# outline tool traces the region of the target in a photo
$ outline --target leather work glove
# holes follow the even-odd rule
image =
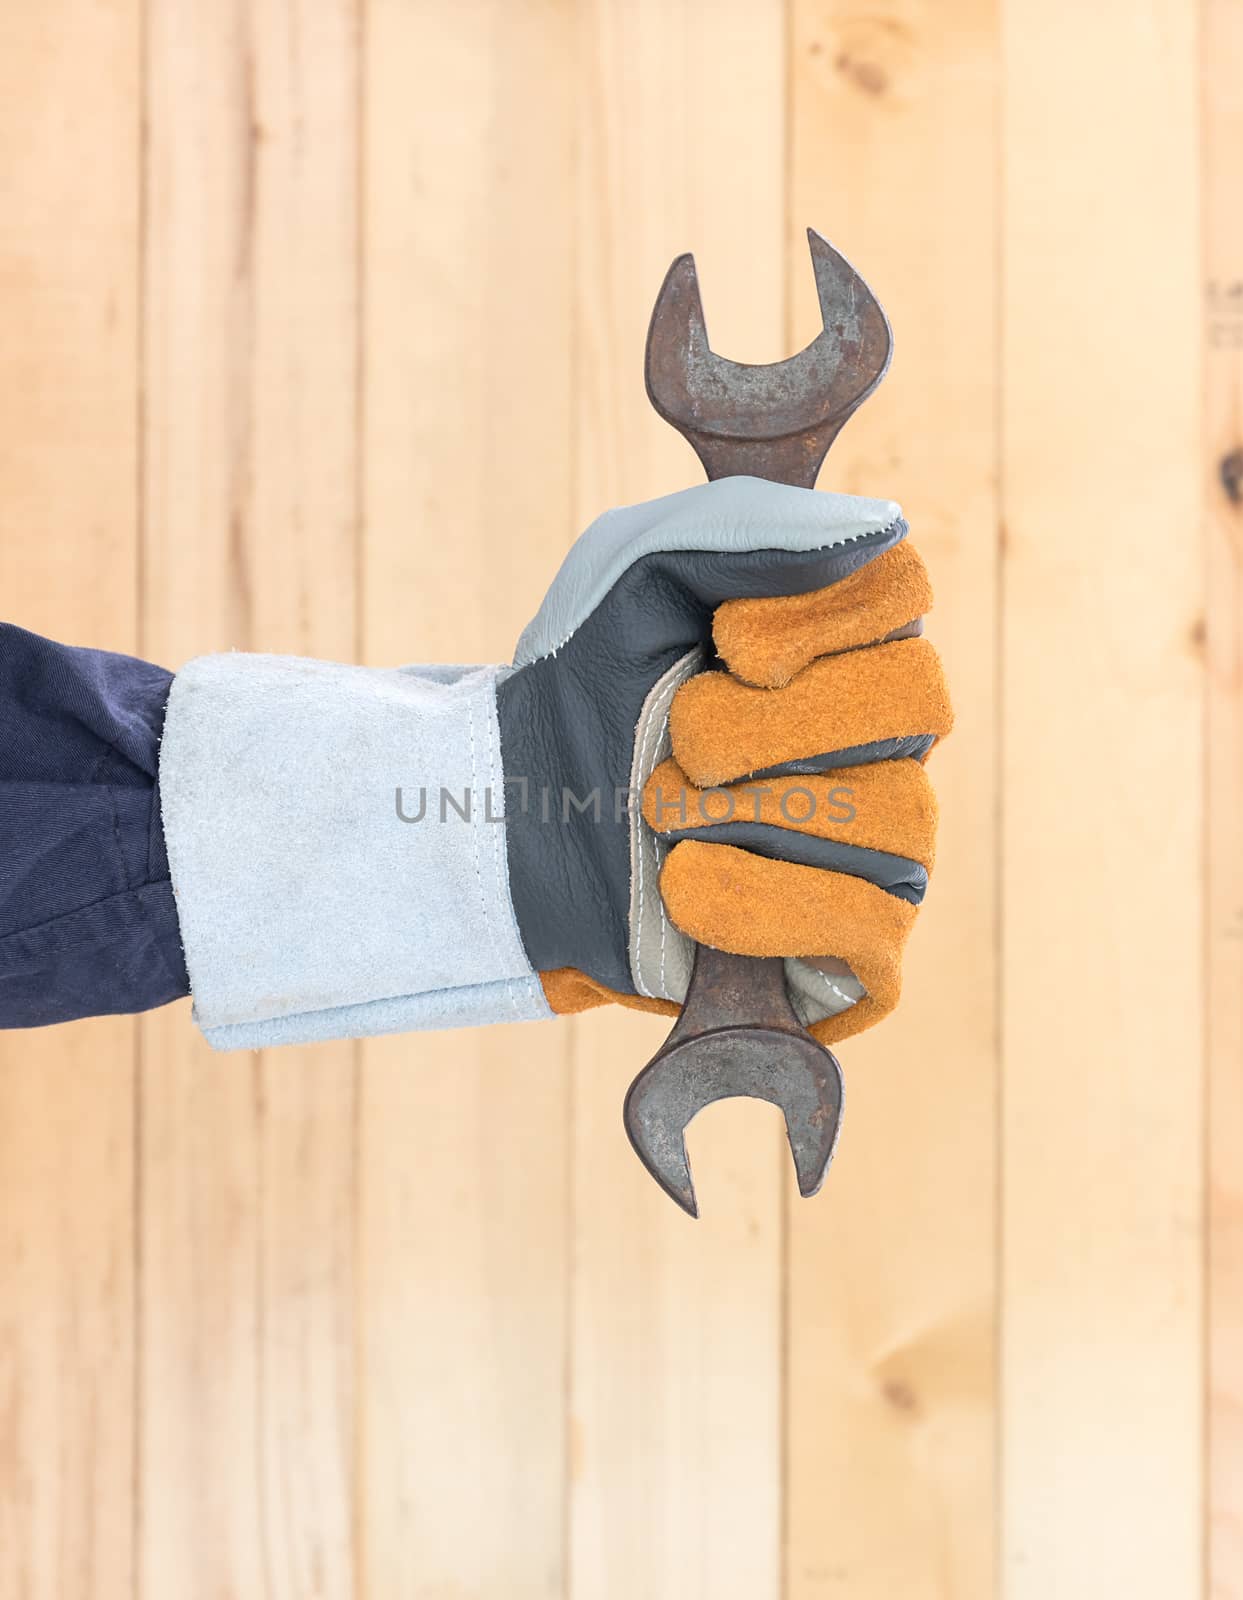
[[[695,939],[738,953],[783,956],[794,1006],[822,1039],[834,1040],[878,1020],[898,999],[900,955],[932,867],[935,808],[922,761],[952,720],[937,655],[922,637],[889,639],[928,609],[929,586],[896,504],[733,477],[604,515],[573,546],[509,667],[364,668],[288,657],[232,654],[196,658],[173,678],[159,758],[159,803],[196,1019],[213,1045],[223,1049],[545,1016],[611,1000],[673,1012],[687,987]]]
[[[912,627],[931,605],[931,588],[896,504],[817,493],[738,477],[602,517],[578,542],[518,648],[518,671],[498,685],[498,702],[507,794],[510,881],[523,942],[554,1012],[574,1012],[609,1000],[673,1013],[688,988],[693,939],[741,955],[784,956],[794,1006],[822,1042],[838,1040],[878,1021],[899,999],[901,954],[932,868],[937,806],[922,763],[953,720],[939,659]]]

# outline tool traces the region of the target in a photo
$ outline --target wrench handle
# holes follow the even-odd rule
[[[719,996],[729,995],[730,1021],[735,1027],[765,1028],[768,1023],[776,984],[789,1009],[785,1027],[793,1020],[801,1033],[810,1039],[789,1006],[783,972],[764,958],[747,957],[704,946],[697,946],[684,1006],[669,1042],[707,1030],[700,1024],[719,1010]],[[690,428],[681,428],[701,460],[709,481],[744,474],[813,490],[823,458],[847,418],[835,416],[819,429],[777,440],[713,439]],[[779,1039],[769,1047],[781,1049]]]

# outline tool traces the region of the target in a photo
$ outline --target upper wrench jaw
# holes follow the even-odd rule
[[[693,255],[682,255],[672,263],[654,307],[648,334],[645,367],[647,391],[655,410],[690,441],[710,478],[742,473],[812,487],[824,456],[842,425],[883,379],[892,353],[892,334],[885,314],[860,274],[820,234],[807,230],[823,323],[822,332],[802,351],[785,361],[766,365],[738,364],[714,354],[709,344]]]
[[[842,342],[841,359],[854,368],[858,378],[850,411],[858,407],[884,379],[892,359],[893,337],[887,315],[858,270],[820,234],[810,227],[806,229],[824,331]],[[848,418],[849,412],[839,418],[839,426]]]

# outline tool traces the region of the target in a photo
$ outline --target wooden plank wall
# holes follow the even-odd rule
[[[570,534],[571,299],[571,18],[563,5],[371,0],[363,46],[362,147],[364,354],[359,417],[363,467],[362,650],[371,662],[502,660],[539,590],[537,571],[555,566]],[[364,1048],[358,1130],[359,1215],[357,1523],[365,1595],[557,1594],[563,1586],[568,1209],[568,1079],[572,1032],[547,1024],[368,1042]]]
[[[569,541],[601,509],[694,482],[691,453],[646,407],[640,353],[652,293],[675,252],[697,251],[714,342],[734,357],[769,360],[811,337],[816,319],[802,226],[826,229],[868,273],[897,327],[895,369],[832,454],[825,485],[902,499],[939,591],[930,631],[947,658],[960,724],[934,765],[945,818],[935,888],[911,946],[903,1011],[843,1052],[851,1089],[845,1142],[819,1201],[794,1203],[778,1119],[757,1105],[717,1105],[691,1139],[704,1220],[677,1215],[637,1167],[620,1131],[620,1096],[663,1028],[635,1015],[219,1058],[194,1036],[187,1009],[0,1038],[0,1600],[154,1597],[841,1600],[1243,1600],[1243,725],[1240,721],[1243,292],[1241,0],[551,0],[0,0],[0,616],[63,639],[180,661],[228,646],[369,661],[505,659]]]
[[[1202,1567],[1203,1246],[1202,981],[1202,647],[1204,576],[1200,537],[1196,14],[1177,0],[1079,6],[1010,0],[1004,26],[1002,317],[1003,695],[1001,1310],[1002,1580],[1016,1598],[1108,1593],[1196,1594]]]
[[[6,8],[0,50],[0,292],[6,329],[0,341],[0,614],[31,629],[90,645],[138,650],[139,468],[142,15],[139,0],[102,7],[89,0],[56,0],[36,10]],[[136,1025],[129,1019],[100,1019],[0,1040],[0,1594],[124,1596],[135,1588],[134,1495],[136,1410]]]
[[[142,650],[172,664],[207,649],[248,648],[350,659],[357,654],[357,23],[350,5],[332,0],[212,7],[148,0],[145,23]],[[140,1073],[137,1337],[141,1353],[136,1488],[138,1587],[141,1594],[300,1596],[349,1592],[353,1580],[355,1071],[353,1046],[214,1058],[177,1005],[143,1021]]]
[[[996,1350],[997,832],[997,160],[996,9],[991,0],[960,0],[943,8],[798,5],[792,45],[791,217],[836,227],[884,299],[895,327],[895,361],[880,403],[866,405],[831,454],[824,480],[854,493],[883,480],[907,510],[937,590],[929,631],[943,651],[956,694],[957,732],[933,760],[945,825],[937,846],[936,915],[910,941],[903,1006],[891,1024],[846,1047],[850,1126],[822,1206],[790,1205],[787,1446],[789,1592],[792,1598],[987,1595],[996,1563]],[[815,327],[814,297],[801,250],[791,249],[792,344]]]

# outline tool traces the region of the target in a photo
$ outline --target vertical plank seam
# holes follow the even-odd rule
[[[993,355],[994,475],[996,502],[993,513],[995,549],[993,650],[994,728],[992,773],[994,830],[993,934],[995,950],[993,1040],[994,1110],[992,1203],[994,1220],[992,1305],[994,1322],[992,1356],[994,1481],[992,1586],[998,1600],[1003,1600],[1006,1588],[1004,1571],[1006,1491],[1003,1387],[1005,1328],[1004,1273],[1005,1251],[1005,859],[1005,645],[1007,545],[1005,367],[1005,133],[1006,55],[1005,46],[1006,0],[998,0],[993,14],[994,90],[993,121]]]
[[[790,1589],[791,1504],[790,1483],[790,1347],[792,1335],[791,1292],[791,1196],[788,1182],[782,1184],[778,1214],[778,1258],[780,1275],[778,1317],[779,1356],[778,1395],[778,1551],[776,1583],[777,1600],[788,1600]],[[793,89],[794,21],[792,0],[783,0],[782,127],[782,159],[781,320],[787,350],[794,346],[793,301],[790,289],[790,248],[793,231]]]
[[[144,1148],[143,1087],[145,1064],[143,1025],[139,1019],[133,1021],[134,1063],[131,1081],[131,1146],[132,1158],[131,1193],[131,1348],[130,1541],[130,1591],[135,1600],[141,1598],[142,1504],[142,1408],[144,1361],[143,1318],[143,1212],[145,1192],[143,1161]]]
[[[278,1593],[274,1567],[274,1548],[271,1524],[273,1510],[268,1471],[270,1455],[267,1431],[269,1376],[268,1368],[267,1225],[268,1168],[266,1144],[268,1133],[266,1082],[266,1051],[253,1051],[250,1057],[251,1111],[254,1134],[254,1151],[252,1175],[252,1203],[256,1224],[253,1234],[252,1276],[254,1363],[253,1468],[258,1501],[256,1523],[259,1546],[257,1556],[265,1600],[273,1600]]]
[[[565,1084],[563,1136],[564,1143],[563,1222],[562,1392],[563,1400],[562,1435],[562,1475],[560,1547],[561,1551],[560,1594],[569,1600],[572,1593],[572,1549],[573,1479],[575,1455],[573,1399],[574,1395],[573,1303],[576,1217],[576,1167],[574,1159],[574,1130],[576,1114],[575,1075],[574,1071],[576,1028],[572,1018],[566,1020],[571,1030],[560,1060]]]
[[[354,0],[354,86],[355,166],[354,271],[354,557],[353,640],[356,661],[362,663],[366,626],[365,583],[366,568],[365,553],[366,490],[364,464],[366,388],[365,282],[366,140],[366,51],[369,17],[368,0]]]
[[[1199,723],[1200,736],[1201,812],[1198,839],[1197,877],[1202,898],[1199,922],[1199,959],[1201,1018],[1199,1128],[1200,1177],[1196,1223],[1199,1234],[1199,1468],[1199,1588],[1206,1600],[1211,1592],[1211,1432],[1212,1310],[1211,1209],[1212,1154],[1209,1134],[1212,1081],[1210,942],[1211,898],[1208,891],[1209,840],[1213,821],[1209,741],[1210,698],[1209,645],[1207,637],[1207,601],[1211,571],[1211,504],[1205,475],[1209,438],[1207,371],[1202,320],[1197,324],[1198,390],[1197,490],[1200,503],[1199,529],[1201,582],[1206,632],[1201,661]],[[1208,212],[1205,183],[1208,140],[1204,80],[1205,0],[1198,0],[1191,13],[1190,75],[1198,99],[1194,108],[1197,287],[1202,292],[1207,245]]]
[[[555,1024],[568,1030],[562,1061],[565,1078],[563,1285],[563,1381],[561,1531],[561,1592],[565,1600],[572,1600],[575,1588],[573,1554],[575,1445],[574,1406],[576,1387],[575,1311],[577,1286],[576,1243],[578,1233],[577,1180],[577,1071],[581,1032],[577,1017],[570,1016]],[[580,415],[581,297],[580,228],[569,228],[570,324],[567,345],[568,436],[566,442],[569,455],[567,521],[572,525],[580,494],[582,431]],[[583,7],[575,7],[571,39],[571,137],[569,191],[572,197],[578,194],[582,171],[582,139],[580,120],[586,30]]]
[[[138,0],[137,174],[137,236],[135,270],[135,505],[136,533],[134,605],[138,654],[145,656],[148,648],[147,585],[147,544],[149,533],[147,498],[147,348],[150,108],[150,0]],[[133,1066],[131,1080],[131,1360],[130,1587],[134,1600],[142,1600],[143,1482],[143,1402],[145,1386],[144,1318],[145,1260],[144,1244],[145,1164],[144,1083],[145,1073],[144,1024],[136,1018],[133,1026]],[[158,805],[158,777],[152,805]]]
[[[238,0],[235,12],[242,84],[242,181],[237,269],[241,280],[245,341],[245,407],[239,428],[228,441],[229,512],[237,533],[229,549],[230,580],[238,597],[243,647],[255,651],[263,642],[257,615],[259,576],[252,563],[249,535],[257,520],[256,491],[261,378],[256,351],[261,316],[259,188],[261,181],[258,141],[262,40],[251,0]],[[277,1593],[270,1465],[273,1455],[268,1437],[269,1400],[268,1205],[269,1184],[267,1094],[267,1051],[249,1052],[250,1113],[253,1138],[249,1196],[252,1213],[250,1287],[253,1310],[249,1331],[253,1368],[253,1413],[250,1419],[252,1468],[256,1493],[255,1528],[258,1549],[253,1553],[264,1600],[273,1600]]]
[[[1200,735],[1201,801],[1198,876],[1202,894],[1199,961],[1202,1016],[1200,1123],[1201,1176],[1198,1226],[1200,1233],[1200,1589],[1206,1600],[1212,1595],[1213,1430],[1213,1229],[1212,1208],[1213,1154],[1210,1133],[1213,1092],[1212,919],[1213,902],[1208,883],[1211,838],[1214,824],[1210,734],[1212,641],[1208,637],[1208,598],[1213,566],[1211,476],[1206,479],[1212,434],[1209,411],[1209,371],[1202,315],[1197,328],[1200,352],[1198,482],[1201,503],[1200,548],[1205,627],[1201,659]],[[1196,86],[1197,275],[1199,292],[1203,296],[1210,224],[1207,178],[1211,139],[1207,120],[1209,100],[1203,89],[1207,77],[1205,9],[1212,0],[1197,0],[1193,13],[1192,80]]]
[[[351,1589],[356,1600],[366,1596],[366,1553],[364,1537],[365,1419],[362,1376],[366,1365],[363,1279],[362,1202],[363,1081],[363,1041],[352,1041],[351,1159],[351,1255],[350,1392],[349,1403],[351,1423],[349,1443],[350,1493]]]
[[[360,664],[365,659],[366,619],[365,595],[366,567],[365,535],[367,511],[365,459],[366,421],[366,152],[367,51],[370,15],[367,0],[354,0],[354,134],[355,138],[354,297],[354,554],[353,643],[355,658]],[[363,1040],[357,1038],[351,1045],[351,1250],[351,1303],[350,1486],[351,1587],[357,1600],[363,1600],[367,1593],[365,1408],[363,1404],[363,1377],[366,1367],[366,1297],[363,1291],[363,1168],[365,1057]]]

